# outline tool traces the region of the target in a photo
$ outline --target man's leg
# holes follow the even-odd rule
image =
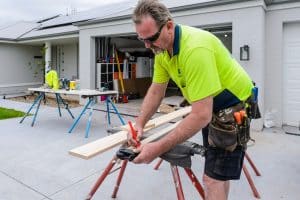
[[[226,198],[228,199],[230,187],[230,181],[225,181],[225,186]]]
[[[224,200],[228,199],[229,191],[229,187],[230,185],[229,180],[238,180],[242,169],[244,153],[240,147],[236,148],[232,153],[219,149],[215,148],[211,148],[208,143],[208,127],[202,129],[203,140],[203,144],[207,149],[205,159],[205,170],[204,174],[203,179],[205,190],[205,195],[206,199],[210,200],[219,199]]]
[[[204,174],[203,178],[205,194],[205,200],[227,200],[228,198],[229,185],[229,181],[222,181],[214,179]]]

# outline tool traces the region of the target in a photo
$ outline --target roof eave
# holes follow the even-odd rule
[[[267,6],[270,5],[275,5],[287,3],[295,3],[295,0],[276,0],[278,1],[270,0],[265,0],[265,2]]]
[[[71,31],[69,32],[59,33],[53,34],[49,34],[40,36],[28,37],[18,39],[18,41],[22,42],[25,41],[29,40],[42,39],[52,37],[66,36],[75,34],[79,34],[79,31]]]
[[[170,8],[168,9],[172,12],[181,11],[189,9],[195,9],[207,7],[217,6],[230,4],[244,2],[250,0],[225,0],[221,1],[215,1],[200,3],[193,4],[176,7]]]
[[[17,42],[17,40],[16,39],[6,38],[0,38],[0,42]]]
[[[230,4],[241,2],[249,1],[251,0],[224,0],[222,1],[216,1],[201,3],[194,4],[183,6],[176,7],[170,8],[168,9],[172,12],[183,11],[181,10],[192,9],[208,7],[216,6]],[[75,26],[80,26],[91,25],[99,23],[115,21],[120,20],[129,19],[133,16],[130,14],[129,15],[125,15],[111,18],[104,18],[100,19],[90,20],[84,22],[74,23]]]
[[[116,17],[108,18],[104,18],[100,19],[90,20],[83,22],[81,22],[73,23],[74,26],[79,26],[90,25],[104,22],[108,22],[120,20],[130,19],[132,15],[131,14],[129,15],[125,15]]]

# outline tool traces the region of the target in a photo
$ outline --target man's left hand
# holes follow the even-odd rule
[[[151,162],[161,154],[160,149],[160,148],[157,142],[151,142],[153,143],[148,143],[143,145],[137,149],[137,152],[141,152],[138,155],[132,162],[136,164],[140,164],[144,163],[145,164],[149,164]]]

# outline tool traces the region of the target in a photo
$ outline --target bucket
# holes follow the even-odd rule
[[[100,100],[103,101],[105,101],[107,97],[105,96],[100,96]]]
[[[75,90],[76,88],[76,81],[70,81],[70,88],[69,86],[70,90]]]

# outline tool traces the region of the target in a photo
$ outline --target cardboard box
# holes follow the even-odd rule
[[[139,97],[143,97],[147,94],[146,93],[152,82],[152,78],[148,77],[149,78],[143,78],[129,79],[125,79],[123,80],[125,92],[127,94],[133,93],[131,94],[137,94],[137,93],[141,96]],[[122,90],[121,85],[119,80],[118,83],[118,89],[119,93],[122,93]]]

